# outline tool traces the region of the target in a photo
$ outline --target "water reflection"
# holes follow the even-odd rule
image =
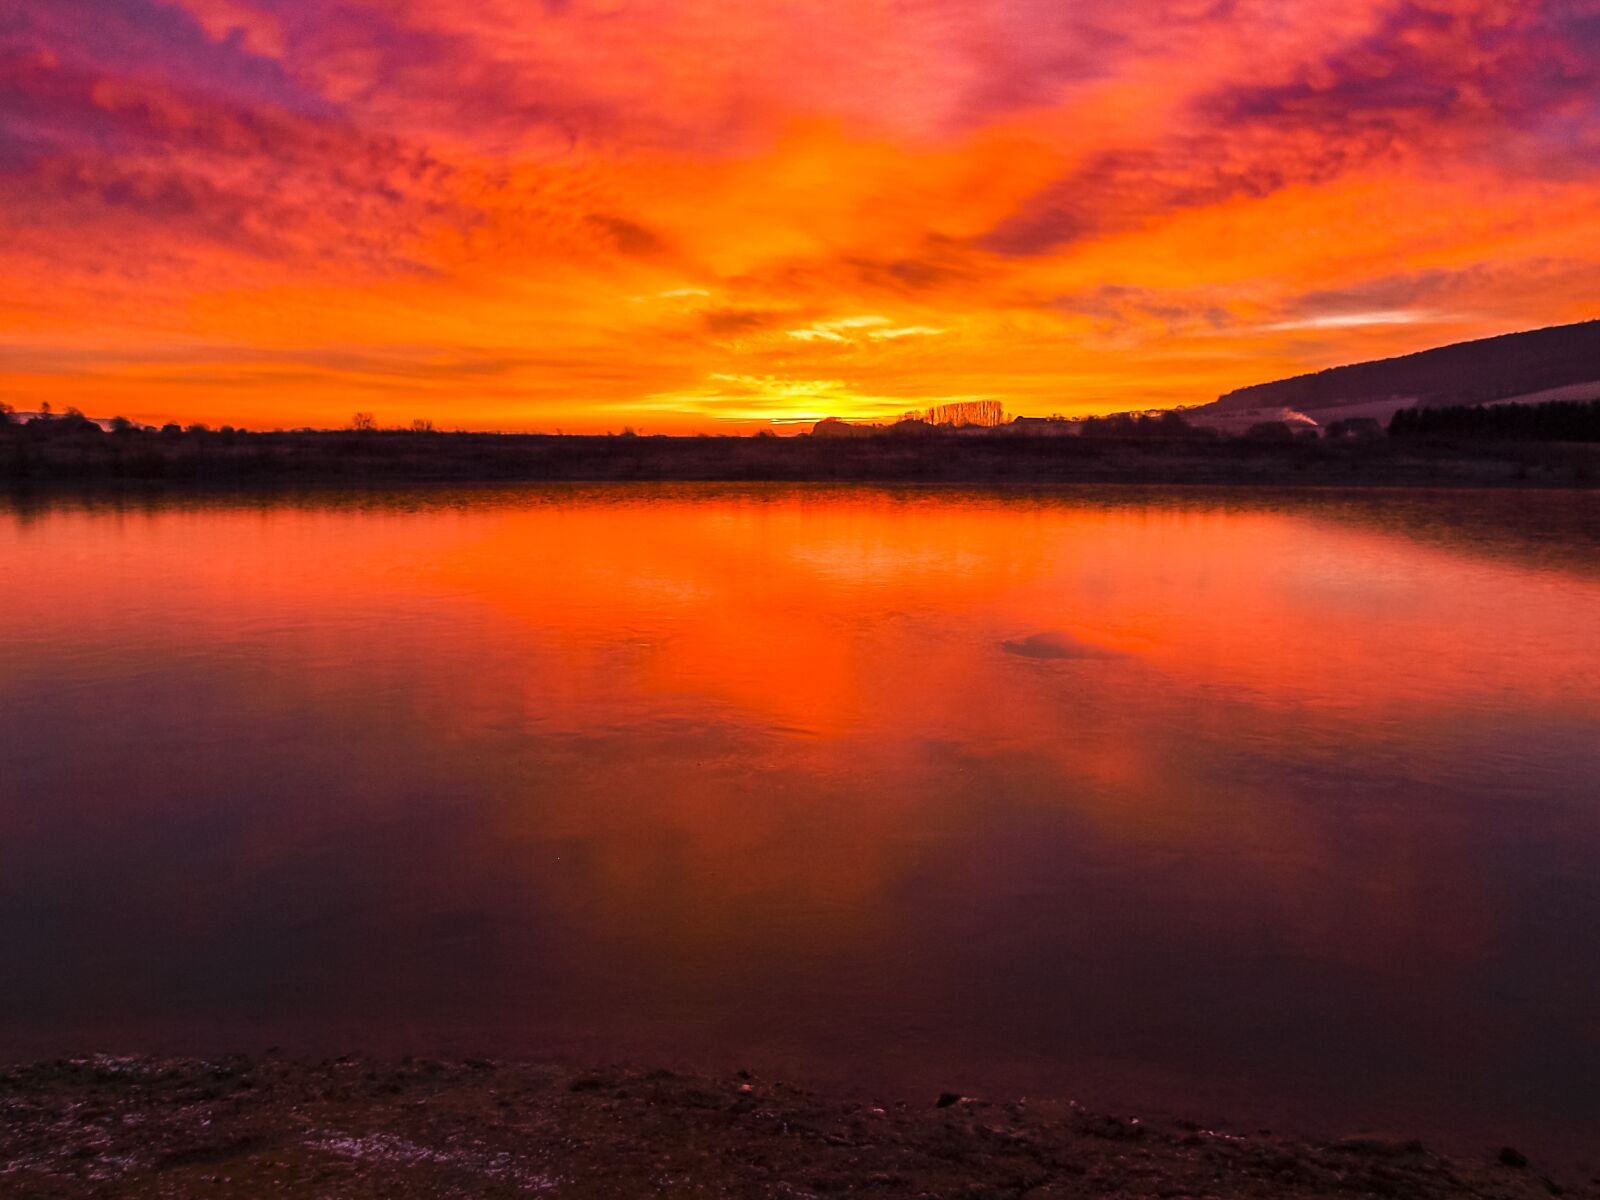
[[[54,502],[0,515],[0,973],[0,1048],[15,1053],[212,1042],[528,1051],[586,1041],[611,1053],[780,1064],[828,1074],[1061,1091],[1146,1106],[1342,1123],[1363,1114],[1411,1127],[1572,1139],[1600,1126],[1600,810],[1600,581],[1596,500],[1582,495],[1275,495],[1153,491],[1001,495],[816,488],[551,489],[240,501]]]

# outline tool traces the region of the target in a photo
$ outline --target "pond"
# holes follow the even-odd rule
[[[0,510],[0,1058],[115,1051],[563,1055],[752,1069],[894,1093],[1063,1094],[1106,1107],[1341,1132],[1368,1125],[1462,1141],[1576,1145],[1600,1126],[1600,496],[1561,492],[987,491],[710,485],[16,499]]]

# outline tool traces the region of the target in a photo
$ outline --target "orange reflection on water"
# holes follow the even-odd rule
[[[1594,503],[1583,497],[1244,497],[1213,493],[983,494],[831,488],[560,489],[138,506],[59,505],[1,517],[0,723],[16,768],[0,789],[0,831],[21,866],[79,847],[27,886],[89,896],[77,945],[169,933],[145,953],[203,962],[239,936],[282,938],[284,983],[252,982],[252,1004],[308,1021],[350,1005],[372,1026],[546,1029],[563,1021],[680,1044],[713,1025],[741,1044],[941,1056],[1020,1060],[1212,1086],[1225,1059],[1263,1090],[1292,1087],[1273,1072],[1327,1070],[1366,1095],[1464,1077],[1473,1096],[1532,1085],[1481,1045],[1564,1037],[1573,1064],[1597,1060],[1582,990],[1556,984],[1595,953],[1574,941],[1600,868],[1600,823],[1582,788],[1600,762],[1600,581],[1575,534],[1563,551],[1534,535]],[[83,890],[100,845],[117,860],[112,885]],[[172,858],[199,866],[127,876]],[[1264,1036],[1291,1048],[1255,1062]],[[1523,898],[1541,888],[1537,925]]]

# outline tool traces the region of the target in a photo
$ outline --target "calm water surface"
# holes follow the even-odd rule
[[[1340,1129],[1375,1123],[1463,1140],[1514,1137],[1572,1146],[1600,1128],[1600,499],[1574,494],[981,493],[710,487],[493,490],[342,496],[13,503],[0,509],[0,1058],[114,1048],[573,1054],[787,1071],[881,1088],[1047,1091],[1101,1104]]]

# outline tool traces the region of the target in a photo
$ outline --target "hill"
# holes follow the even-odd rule
[[[1310,374],[1249,386],[1227,393],[1212,404],[1190,411],[1196,415],[1220,415],[1260,410],[1287,410],[1311,414],[1333,409],[1462,406],[1517,399],[1587,399],[1600,395],[1600,319],[1449,345],[1398,357],[1337,367]]]

